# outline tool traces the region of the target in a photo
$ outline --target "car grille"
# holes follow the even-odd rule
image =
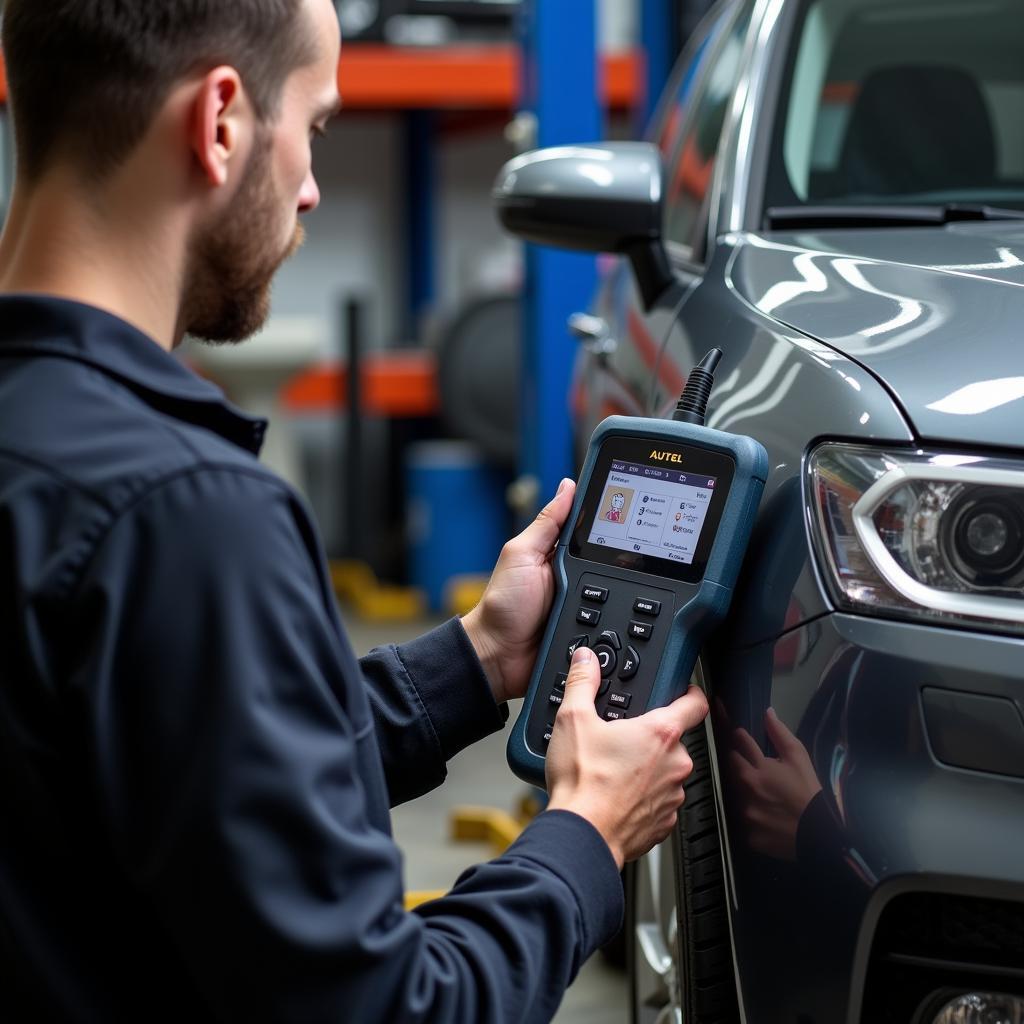
[[[904,1024],[931,1019],[929,1013],[918,1013],[932,994],[941,993],[940,1001],[960,991],[979,989],[1024,994],[1024,904],[1000,900],[931,893],[914,893],[894,898],[885,908],[876,929],[865,989],[862,1017],[863,1024]]]

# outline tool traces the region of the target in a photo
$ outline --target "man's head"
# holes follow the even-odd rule
[[[141,232],[170,211],[188,219],[182,269],[181,326],[198,336],[223,341],[239,340],[256,331],[268,314],[271,277],[302,238],[296,214],[312,209],[320,199],[310,168],[310,137],[326,123],[337,104],[336,69],[340,42],[331,0],[5,0],[3,37],[17,149],[19,182],[31,190],[57,168],[80,182],[86,192],[134,193],[145,176],[152,202],[136,202],[132,214]]]

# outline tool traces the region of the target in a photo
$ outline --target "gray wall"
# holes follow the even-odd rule
[[[314,167],[323,197],[319,208],[305,218],[307,244],[281,271],[274,291],[274,315],[317,315],[325,321],[328,353],[336,352],[339,301],[342,294],[368,295],[368,342],[387,345],[410,340],[399,337],[403,317],[405,261],[402,125],[398,115],[349,114],[336,119],[327,138],[318,143],[314,153]],[[498,169],[512,153],[498,131],[440,138],[438,156],[437,232],[435,262],[440,309],[452,310],[468,296],[488,287],[512,286],[518,278],[519,247],[502,234],[490,209],[489,191]]]

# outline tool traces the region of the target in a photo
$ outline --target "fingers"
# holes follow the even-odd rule
[[[732,778],[750,793],[757,790],[758,774],[747,759],[735,750],[731,750],[727,756],[731,771]]]
[[[661,821],[658,823],[656,835],[656,845],[668,838],[678,823],[678,811],[673,811],[663,817]]]
[[[597,660],[589,648],[581,647],[574,654],[566,681],[565,694],[562,707],[564,712],[567,708],[588,706],[596,716],[595,701],[600,684],[600,670]]]
[[[678,743],[673,751],[673,755],[668,762],[669,771],[667,777],[678,786],[681,787],[692,775],[694,766],[691,758],[684,745]],[[680,805],[683,800],[684,794],[680,789],[676,796]]]
[[[691,685],[686,693],[664,708],[648,714],[668,718],[680,738],[683,734],[701,723],[708,713],[709,708],[706,696],[699,687]]]
[[[790,760],[793,755],[804,752],[804,747],[796,737],[778,717],[773,709],[769,708],[765,715],[765,723],[766,731],[773,745],[783,760]]]
[[[540,556],[547,556],[555,546],[562,528],[571,510],[575,492],[575,482],[564,478],[555,497],[543,508],[535,519],[516,539],[517,543]]]
[[[757,768],[765,759],[763,752],[747,731],[741,728],[736,728],[732,734],[735,751],[749,763],[752,767]]]

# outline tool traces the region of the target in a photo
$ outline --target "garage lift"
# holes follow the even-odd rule
[[[522,377],[524,381],[519,480],[527,482],[525,492],[535,495],[534,508],[521,508],[527,519],[534,514],[543,497],[554,493],[560,480],[575,473],[568,420],[568,400],[576,346],[566,327],[569,316],[588,306],[598,283],[594,256],[529,245],[527,249]],[[524,0],[522,73],[524,106],[537,130],[529,148],[585,143],[604,137],[603,106],[598,100],[596,0],[561,0],[557,3]],[[544,794],[536,790],[523,796],[515,816],[496,808],[464,807],[454,810],[450,822],[452,839],[488,841],[498,855],[506,849],[543,805]],[[638,117],[645,125],[672,65],[674,33],[667,30],[673,16],[672,0],[641,0],[641,42],[646,52],[644,97]],[[407,909],[443,895],[441,891],[407,892]]]

